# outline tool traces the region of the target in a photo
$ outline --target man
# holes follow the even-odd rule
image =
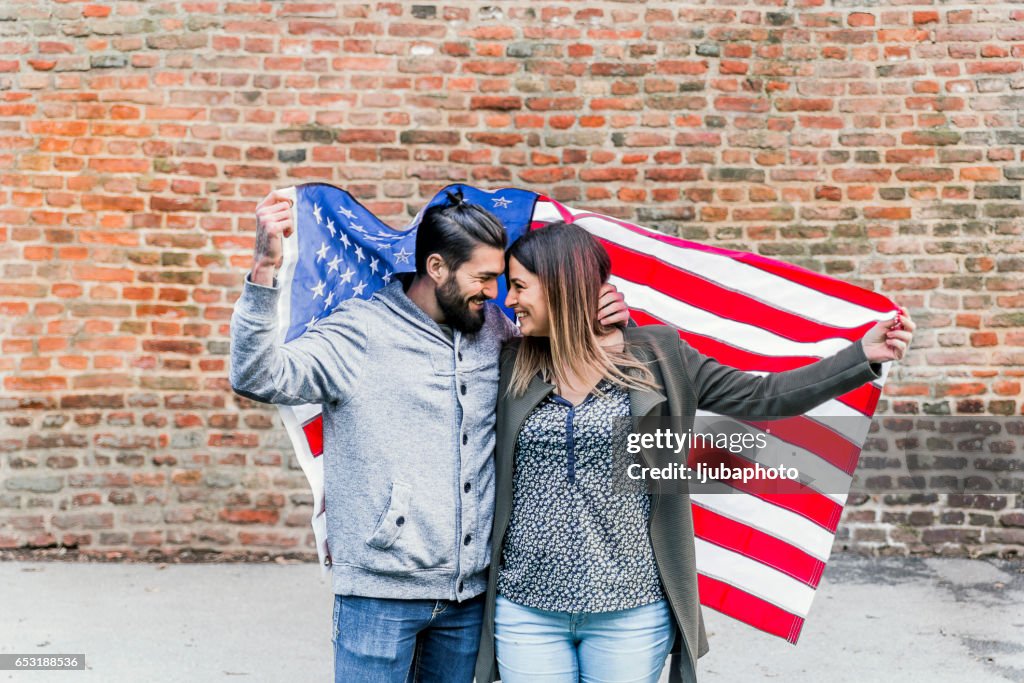
[[[253,266],[232,316],[231,385],[237,393],[270,404],[323,404],[324,464],[328,545],[333,563],[335,680],[339,682],[471,682],[478,647],[490,552],[494,489],[493,450],[499,350],[518,330],[490,300],[497,295],[497,279],[504,269],[505,232],[499,221],[483,208],[450,194],[451,204],[426,210],[416,233],[416,273],[391,283],[366,300],[351,299],[287,346],[275,342],[275,308],[280,291],[273,276],[282,259],[282,238],[293,231],[288,201],[272,192],[257,206],[257,235]],[[599,302],[603,323],[620,324],[629,318],[621,296],[610,287]]]

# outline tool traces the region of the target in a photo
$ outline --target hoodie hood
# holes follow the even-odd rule
[[[375,292],[372,298],[378,300],[394,312],[414,325],[441,339],[450,345],[451,341],[441,330],[437,322],[429,316],[413,301],[405,293],[402,279],[397,279]]]

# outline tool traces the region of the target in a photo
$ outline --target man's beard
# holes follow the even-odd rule
[[[477,313],[470,309],[470,303],[478,301],[482,303],[486,301],[486,297],[478,296],[467,298],[463,296],[455,279],[454,275],[450,275],[441,286],[436,289],[437,302],[445,318],[447,324],[465,334],[472,334],[478,332],[482,327],[485,319],[483,307]]]

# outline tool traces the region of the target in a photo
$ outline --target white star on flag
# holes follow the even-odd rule
[[[392,272],[388,270],[386,270],[384,275],[382,277],[384,284],[389,284],[392,276]]]
[[[348,219],[353,219],[356,215],[345,207],[339,206],[338,211]]]
[[[365,231],[364,227],[356,223],[352,222],[351,222],[349,226],[352,229],[356,231],[361,233],[366,234]]]
[[[342,274],[340,284],[344,285],[351,280],[355,273],[351,268],[348,268],[344,274]]]
[[[400,251],[395,254],[396,263],[409,263],[409,258],[412,254],[411,252],[407,252],[403,247]]]
[[[331,234],[332,238],[336,236],[336,232],[333,221],[329,217],[327,220],[327,228]]]
[[[305,322],[305,326],[307,330],[314,326],[317,321],[318,323],[318,318],[314,315],[306,324]]]
[[[350,240],[349,239],[345,233],[342,233],[340,238],[345,247],[347,248],[351,246]]]
[[[355,254],[359,262],[362,262],[365,258],[363,251],[361,246],[357,246],[355,250]]]
[[[338,263],[340,263],[340,260],[336,254],[328,264],[329,272],[333,271],[338,270]]]
[[[318,226],[322,221],[321,209],[319,204],[314,204],[313,212],[316,219]]]
[[[329,252],[329,250],[326,243],[322,242],[320,249],[316,252],[317,256],[317,262],[324,260]]]
[[[360,281],[358,285],[353,288],[354,296],[361,296],[367,284],[366,282]]]
[[[503,197],[492,198],[494,208],[505,208],[511,204],[511,201]]]
[[[370,270],[374,273],[376,273],[378,269],[378,264],[379,262],[377,258],[372,258],[369,265]]]
[[[325,310],[329,308],[332,305],[334,294],[333,290],[327,294],[328,295],[325,300]]]
[[[323,281],[319,281],[317,286],[311,288],[310,290],[313,294],[314,299],[318,297],[323,295],[324,288],[325,284]]]

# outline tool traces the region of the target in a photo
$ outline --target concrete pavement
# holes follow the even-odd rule
[[[332,592],[314,564],[239,564],[159,565],[0,561],[0,653],[85,653],[88,670],[63,672],[0,672],[0,681],[107,683],[146,681],[173,683],[330,681],[331,674],[330,625]],[[698,663],[702,683],[723,683],[736,681],[847,682],[927,681],[931,683],[1024,681],[1024,561],[896,558],[876,559],[835,554],[829,564],[798,646],[792,646],[705,609],[711,652]]]

